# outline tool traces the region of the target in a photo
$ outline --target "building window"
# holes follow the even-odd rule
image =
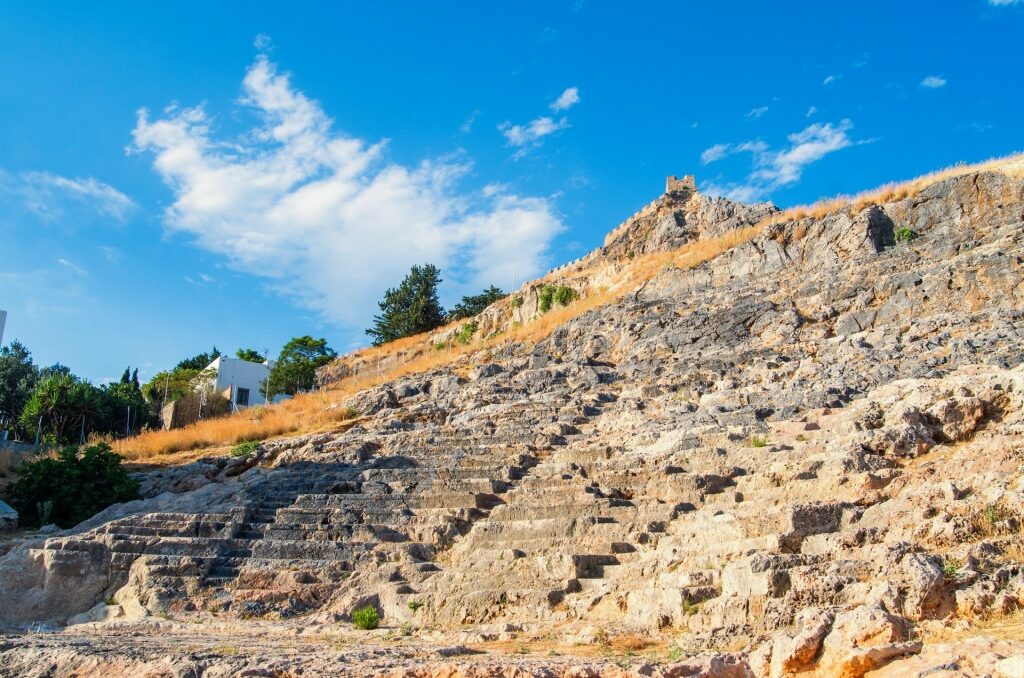
[[[235,403],[240,406],[248,406],[249,402],[249,396],[250,390],[247,388],[236,388],[236,396]]]

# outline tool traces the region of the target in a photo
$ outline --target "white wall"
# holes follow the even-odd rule
[[[217,376],[215,384],[215,391],[226,393],[230,387],[233,402],[237,402],[237,388],[244,388],[249,390],[248,406],[265,404],[264,391],[264,381],[269,377],[270,365],[221,356],[214,360],[209,367],[217,370]]]

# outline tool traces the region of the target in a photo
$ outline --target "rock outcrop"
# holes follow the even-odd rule
[[[850,213],[769,224],[761,235],[692,270],[666,268],[626,297],[572,319],[535,345],[503,344],[444,367],[395,380],[338,403],[363,415],[344,430],[268,441],[249,459],[211,459],[145,476],[145,499],[109,509],[76,530],[19,545],[0,559],[0,617],[13,631],[0,644],[0,673],[7,675],[234,675],[240,672],[428,676],[639,675],[656,676],[921,675],[930,671],[1017,671],[1024,642],[985,637],[986,624],[1021,625],[1024,579],[1024,181],[997,171],[940,181],[912,197]],[[611,237],[602,255],[611,261],[754,224],[773,212],[771,206],[742,206],[675,189]],[[378,608],[388,630],[358,632],[347,623],[353,610],[369,605]],[[956,637],[985,645],[988,659],[955,659]],[[58,628],[73,625],[44,637],[15,632],[46,622]],[[348,366],[325,373],[325,381],[350,374]]]

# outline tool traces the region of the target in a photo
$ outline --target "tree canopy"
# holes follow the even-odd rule
[[[251,348],[239,348],[236,352],[236,357],[239,359],[251,362],[262,363],[267,359],[256,350]]]
[[[446,315],[438,299],[438,287],[441,282],[440,270],[432,264],[426,264],[422,266],[413,266],[408,274],[397,288],[387,290],[383,300],[378,303],[381,313],[374,317],[374,326],[366,330],[367,334],[373,337],[373,345],[377,346],[394,340],[428,331],[444,324]]]
[[[491,285],[480,294],[474,295],[464,296],[460,302],[454,306],[448,314],[448,320],[450,321],[469,318],[477,315],[490,305],[495,302],[507,296],[506,292],[495,286]]]
[[[181,361],[177,365],[175,369],[187,369],[202,370],[208,366],[211,362],[221,355],[220,351],[214,346],[209,353],[201,353]]]
[[[0,431],[16,426],[26,404],[31,396],[38,378],[38,371],[27,348],[18,341],[12,341],[10,345],[0,348]]]
[[[270,395],[284,394],[293,395],[298,392],[311,389],[315,383],[315,373],[318,368],[328,363],[336,357],[336,352],[328,346],[325,338],[316,339],[307,335],[291,339],[283,348],[269,376],[269,383],[266,388]]]

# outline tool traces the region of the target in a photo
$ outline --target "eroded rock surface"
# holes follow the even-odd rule
[[[761,236],[691,271],[667,269],[625,299],[571,320],[535,346],[507,345],[445,368],[404,378],[338,403],[364,415],[348,429],[270,441],[250,460],[211,459],[145,477],[145,500],[112,508],[73,531],[21,545],[0,558],[0,618],[14,629],[78,623],[44,636],[10,634],[0,647],[0,673],[15,675],[233,675],[247,669],[269,675],[339,673],[416,676],[623,675],[675,676],[902,675],[900,666],[941,666],[948,643],[931,643],[923,625],[958,623],[990,645],[989,670],[1011,671],[1024,646],[1013,640],[985,641],[984,624],[1013,617],[1024,602],[1024,221],[1024,182],[993,171],[940,182],[914,197],[848,214],[771,225]],[[772,208],[731,206],[689,195],[670,197],[610,239],[606,256],[677,245],[698,229],[703,236],[755,222]],[[331,647],[336,629],[346,629],[345,643],[361,643],[347,622],[354,608],[377,606],[388,630],[368,636],[361,650]],[[616,652],[615,639],[636,636],[653,644]],[[897,244],[894,231],[904,225],[918,237]],[[153,630],[161,616],[177,620],[173,631]],[[259,647],[260,633],[275,638],[280,647]]]

